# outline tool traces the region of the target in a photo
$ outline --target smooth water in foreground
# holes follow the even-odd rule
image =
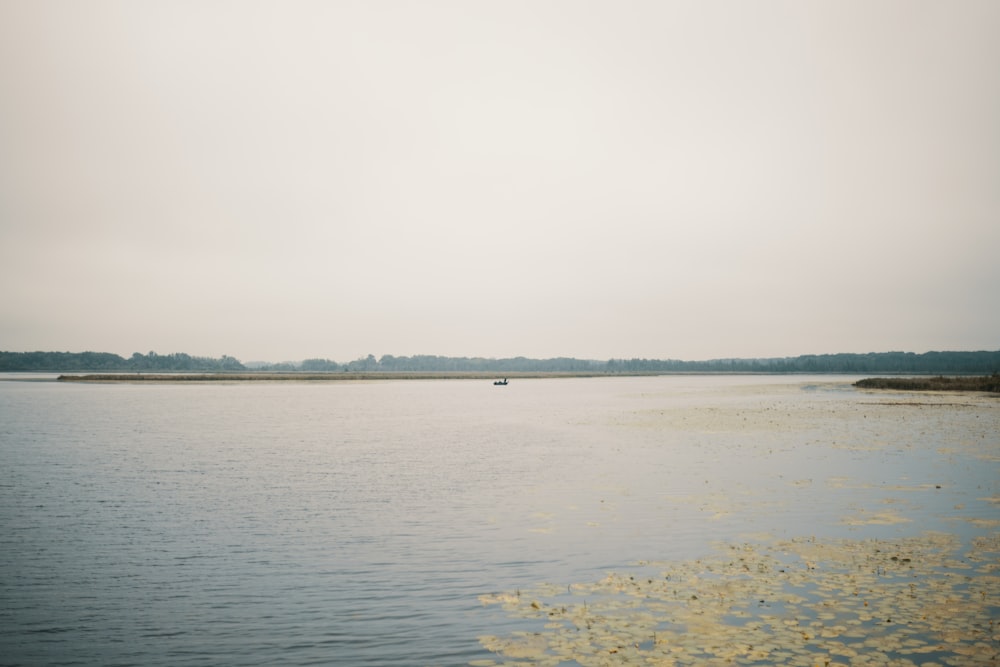
[[[881,652],[901,664],[923,664],[906,647],[947,665],[949,641],[986,664],[997,664],[998,572],[978,563],[1000,543],[1000,400],[981,394],[867,392],[854,389],[848,377],[756,376],[672,376],[664,377],[512,380],[507,388],[476,380],[204,384],[72,384],[0,380],[0,665],[484,665],[518,660],[530,664],[667,664],[808,662],[790,646],[801,635],[830,662],[847,664]],[[983,631],[968,639],[923,625],[909,645],[887,634],[887,618],[872,617],[878,589],[899,566],[956,568],[959,560],[969,565],[963,584],[938,591],[956,610],[983,616]],[[793,573],[800,558],[804,572],[858,571],[877,580],[853,580],[855,611],[805,611],[803,605],[825,603],[823,582],[796,598],[786,593],[799,580],[775,583],[726,573],[736,563],[747,572]],[[609,611],[637,572],[649,570],[649,581],[671,581],[669,589],[645,589],[626,620]],[[816,644],[833,627],[861,634],[855,644]],[[761,621],[752,630],[768,637],[767,652],[731,631]],[[715,598],[720,605],[696,609],[698,623],[677,610]],[[728,653],[698,654],[698,648],[728,642]],[[924,618],[914,576],[905,586]],[[680,628],[693,643],[685,649],[671,632]]]

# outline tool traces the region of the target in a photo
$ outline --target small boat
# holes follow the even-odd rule
[[[498,380],[492,383],[496,386],[506,386],[508,383],[508,381],[505,377],[503,380]]]

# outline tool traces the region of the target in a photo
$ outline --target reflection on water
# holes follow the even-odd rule
[[[717,544],[867,544],[866,540],[921,540],[929,529],[956,541],[961,554],[978,538],[995,539],[1000,521],[1000,407],[995,398],[976,395],[868,393],[851,389],[849,377],[681,377],[519,380],[502,389],[480,380],[204,385],[72,385],[0,381],[0,599],[0,663],[205,665],[232,664],[487,664],[520,631],[543,632],[546,620],[480,602],[546,582],[560,589],[592,585],[647,560],[684,570],[716,553]],[[786,623],[794,609],[776,606],[771,643],[784,651]],[[665,634],[666,611],[653,609],[651,622]]]

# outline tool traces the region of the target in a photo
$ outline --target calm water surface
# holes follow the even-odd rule
[[[145,385],[88,385],[0,380],[0,665],[92,665],[458,665],[492,657],[476,638],[522,627],[477,596],[547,582],[592,581],[638,560],[690,559],[714,543],[771,536],[906,536],[931,528],[971,536],[995,533],[1000,492],[1000,401],[984,395],[871,393],[854,390],[849,377],[689,377],[512,380],[508,388],[473,380]],[[890,521],[867,520],[887,508]]]

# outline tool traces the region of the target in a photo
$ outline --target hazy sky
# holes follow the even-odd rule
[[[368,354],[693,359],[841,352],[1000,349],[1000,1],[960,1],[494,1],[0,0],[0,350],[155,351],[276,361],[319,356],[345,362]]]

